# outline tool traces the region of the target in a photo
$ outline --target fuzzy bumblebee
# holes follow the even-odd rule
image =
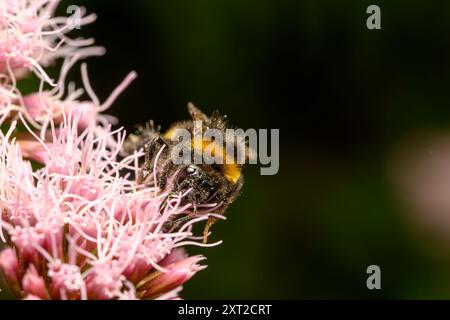
[[[155,127],[153,120],[138,129],[137,133],[130,135],[124,145],[125,154],[144,147],[145,159],[138,178],[142,184],[156,176],[156,183],[161,190],[168,190],[173,194],[186,194],[183,201],[192,205],[192,210],[186,216],[173,221],[171,227],[196,216],[203,205],[218,204],[215,213],[223,215],[228,207],[237,197],[240,193],[244,182],[242,171],[242,165],[238,162],[235,154],[230,155],[225,145],[229,138],[226,133],[228,127],[226,117],[216,112],[209,117],[190,102],[187,109],[192,119],[173,123],[165,133],[161,132],[159,127]],[[192,138],[186,142],[191,152],[191,157],[188,163],[176,164],[173,159],[173,150],[180,142],[176,136],[179,129],[189,132]],[[222,133],[224,139],[222,143],[196,135],[195,130],[199,122],[203,131],[213,129]],[[198,163],[194,161],[195,157],[203,154],[206,149],[220,161]],[[203,233],[204,240],[206,244],[210,228],[218,219],[210,216],[205,226]],[[233,137],[234,150],[241,148],[247,151],[245,140]]]

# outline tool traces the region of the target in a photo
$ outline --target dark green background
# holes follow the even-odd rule
[[[88,59],[93,86],[103,100],[128,71],[137,70],[139,78],[110,110],[128,129],[151,118],[165,127],[173,121],[187,118],[186,103],[191,100],[208,112],[218,109],[228,115],[231,123],[242,128],[279,128],[281,137],[280,170],[276,176],[260,176],[258,166],[249,166],[245,172],[247,180],[243,194],[228,210],[228,221],[215,225],[212,239],[224,239],[224,245],[210,249],[191,249],[192,253],[203,252],[208,258],[208,267],[187,284],[183,293],[184,298],[450,298],[450,243],[434,239],[433,235],[420,232],[394,194],[387,175],[387,158],[392,147],[404,135],[425,130],[450,127],[450,1],[291,1],[239,0],[141,1],[72,0],[63,2],[62,8],[71,4],[82,4],[100,16],[95,24],[81,30],[83,35],[95,37],[98,43],[108,49],[106,57]],[[382,12],[382,30],[370,31],[366,28],[366,7],[371,4],[380,5]],[[366,267],[372,264],[380,265],[382,273],[382,290],[369,291],[366,287]]]

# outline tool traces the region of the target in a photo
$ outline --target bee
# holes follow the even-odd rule
[[[161,128],[154,125],[153,121],[148,122],[145,126],[138,127],[137,134],[130,135],[124,143],[125,154],[144,147],[145,158],[139,174],[138,180],[141,184],[155,175],[157,185],[161,190],[170,189],[172,194],[187,194],[183,199],[184,204],[192,204],[192,212],[184,217],[167,223],[166,228],[172,228],[184,221],[191,219],[197,214],[199,206],[214,203],[219,204],[216,213],[223,215],[230,204],[234,202],[242,190],[244,179],[242,172],[242,165],[237,162],[234,155],[230,158],[227,153],[227,149],[220,145],[215,145],[215,141],[201,139],[200,144],[188,140],[188,147],[192,152],[192,160],[207,147],[226,161],[202,163],[197,164],[193,161],[188,163],[176,164],[173,160],[172,151],[179,141],[175,139],[177,130],[182,129],[188,132],[195,137],[195,124],[199,122],[204,130],[213,129],[222,133],[223,138],[227,136],[225,132],[228,127],[226,116],[221,116],[217,111],[208,116],[190,102],[187,108],[191,119],[173,123],[165,133],[161,132]],[[203,231],[203,243],[207,242],[210,228],[219,218],[209,217]],[[237,139],[233,141],[237,148],[245,147],[245,141]]]

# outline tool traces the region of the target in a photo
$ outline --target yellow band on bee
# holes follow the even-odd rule
[[[241,175],[241,168],[235,163],[234,158],[227,155],[226,149],[222,146],[210,140],[206,140],[198,137],[193,137],[191,141],[191,147],[194,151],[202,153],[206,150],[213,157],[219,157],[221,161],[220,168],[225,177],[232,183],[236,183],[239,179]],[[167,139],[173,140],[174,135],[177,128],[175,127],[170,129],[163,135]]]
[[[196,151],[204,153],[205,149],[212,157],[218,157],[221,161],[220,167],[222,172],[227,179],[235,184],[238,181],[241,175],[241,168],[235,163],[234,158],[227,155],[226,150],[223,146],[212,141],[194,137],[192,140],[192,148]]]

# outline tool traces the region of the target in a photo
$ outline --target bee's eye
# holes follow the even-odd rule
[[[189,165],[189,166],[185,168],[178,173],[177,179],[177,183],[180,183],[186,179],[186,178],[200,175],[200,173],[201,169],[197,166],[193,165]]]
[[[200,170],[197,166],[191,165],[186,168],[186,173],[189,175],[194,175],[198,174]]]

